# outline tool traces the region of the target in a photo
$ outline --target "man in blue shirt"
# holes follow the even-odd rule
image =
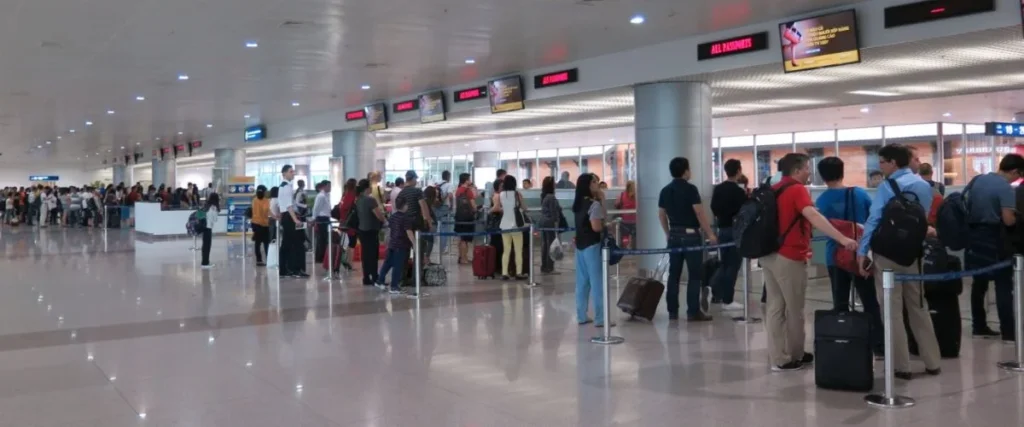
[[[885,205],[896,196],[889,181],[894,181],[900,191],[912,200],[916,198],[926,213],[931,209],[932,191],[930,185],[912,171],[910,165],[912,155],[910,149],[901,145],[887,145],[878,151],[880,169],[887,179],[880,184],[873,199],[858,250],[858,263],[861,267],[861,274],[867,276],[870,269],[874,269],[876,291],[882,296],[882,271],[890,270],[897,274],[920,274],[920,259],[907,266],[903,266],[877,253],[873,253],[873,264],[868,264],[867,257],[873,233],[879,225]],[[912,380],[907,333],[903,319],[905,308],[909,325],[917,342],[926,373],[930,375],[940,375],[940,353],[931,318],[923,297],[922,284],[918,281],[905,281],[897,284],[892,291],[892,325],[892,355],[894,363],[895,377],[905,380]]]
[[[816,208],[829,220],[841,220],[862,224],[866,222],[871,205],[871,197],[867,191],[858,187],[847,187],[843,184],[844,174],[844,162],[837,157],[827,157],[818,162],[818,171],[828,188],[816,200]],[[862,276],[851,273],[834,265],[834,256],[838,244],[833,240],[828,240],[826,244],[826,263],[832,288],[834,309],[838,311],[850,311],[851,283],[861,299],[865,313],[871,316],[872,327],[877,331],[882,331],[881,314],[873,279],[870,275]],[[876,354],[882,354],[882,334],[875,334],[873,345]]]
[[[968,203],[968,213],[967,218],[970,230],[965,256],[965,269],[978,269],[1009,259],[1012,253],[1005,228],[1016,224],[1014,190],[1009,183],[1021,178],[1024,167],[1024,157],[1017,154],[1008,154],[1001,160],[998,171],[978,176],[972,180],[965,192]],[[971,306],[974,337],[995,337],[1001,334],[1004,341],[1014,341],[1015,334],[1012,302],[1013,283],[1011,269],[1007,268],[987,274],[974,276],[971,291]],[[993,331],[988,325],[985,307],[987,291],[990,279],[995,285],[997,313],[1000,321],[1000,332]]]

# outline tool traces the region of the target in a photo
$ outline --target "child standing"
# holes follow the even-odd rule
[[[388,223],[390,230],[390,234],[387,244],[388,251],[377,279],[377,286],[384,290],[388,270],[393,272],[389,294],[396,295],[401,293],[400,285],[405,273],[405,268],[410,258],[410,251],[412,250],[414,234],[412,230],[412,224],[413,218],[408,214],[405,199],[397,199],[395,203],[395,211],[389,219]]]

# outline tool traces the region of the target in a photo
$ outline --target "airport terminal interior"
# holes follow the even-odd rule
[[[1024,426],[1024,378],[1020,326],[1014,336],[986,340],[972,335],[972,324],[999,329],[995,291],[984,294],[985,320],[972,318],[972,274],[960,275],[958,354],[941,360],[941,374],[928,376],[921,358],[911,357],[912,379],[894,378],[888,354],[874,358],[865,391],[819,387],[823,356],[793,372],[780,372],[770,363],[763,285],[766,273],[756,258],[744,261],[728,305],[700,297],[707,322],[671,319],[663,295],[651,321],[624,314],[616,303],[634,278],[664,279],[666,237],[659,224],[659,191],[671,182],[669,160],[685,156],[707,215],[713,187],[727,180],[725,162],[737,159],[750,190],[771,179],[786,154],[805,153],[812,169],[806,185],[813,200],[827,189],[816,165],[835,156],[845,163],[844,183],[877,194],[883,167],[878,151],[895,144],[909,147],[949,198],[974,178],[996,171],[1005,156],[1024,153],[1024,0],[1008,0],[309,0],[133,1],[123,0],[13,0],[0,2],[0,178],[5,210],[0,238],[0,427],[213,427],[828,426]],[[345,181],[379,174],[385,192],[399,177],[434,190],[463,174],[489,196],[499,169],[516,178],[524,209],[523,237],[522,278],[480,278],[476,260],[460,263],[459,240],[467,239],[469,258],[502,241],[482,212],[466,228],[454,223],[454,208],[413,249],[430,255],[409,261],[412,285],[393,293],[364,283],[359,248],[331,244],[324,259],[316,253],[316,233],[297,230],[275,234],[305,237],[293,264],[283,251],[269,267],[256,258],[251,213],[256,189],[282,187],[286,164],[305,185],[311,209],[317,183],[330,180],[329,206],[342,204]],[[602,183],[608,237],[625,257],[615,266],[599,263],[605,317],[591,300],[583,323],[578,314],[581,251],[576,251],[575,182],[590,173]],[[815,316],[834,309],[825,238],[816,233],[806,264],[805,349],[816,350]],[[124,202],[111,195],[118,186],[196,188],[200,207],[218,194],[219,212],[209,220],[209,266],[203,262],[203,237],[188,234],[197,208],[175,197]],[[61,202],[54,219],[39,217],[30,186],[61,191],[85,186],[99,189],[84,220]],[[565,255],[548,269],[541,225],[542,185],[549,177],[567,224],[555,226]],[[1014,274],[1015,325],[1020,324],[1024,260]],[[354,268],[323,268],[338,249]],[[723,252],[697,248],[703,266]],[[679,299],[685,311],[688,280],[684,271]],[[474,206],[491,206],[489,198],[474,193]],[[284,270],[299,263],[308,275]]]

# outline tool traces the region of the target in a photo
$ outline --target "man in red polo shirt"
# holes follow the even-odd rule
[[[805,185],[811,174],[810,159],[805,153],[789,153],[781,159],[778,166],[783,178],[773,186],[776,192],[781,246],[778,252],[759,259],[765,277],[767,299],[765,316],[771,371],[779,372],[800,370],[814,361],[813,354],[804,351],[805,333],[804,307],[807,284],[806,260],[810,251],[811,225],[818,229],[847,249],[856,250],[858,246],[856,241],[846,237],[832,226],[828,220],[817,211]]]

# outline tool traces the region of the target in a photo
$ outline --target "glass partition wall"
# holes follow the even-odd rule
[[[713,138],[713,179],[716,184],[725,178],[722,168],[724,161],[735,159],[740,161],[743,172],[752,183],[761,182],[777,172],[778,161],[786,154],[796,152],[808,154],[812,162],[811,186],[825,186],[817,171],[816,164],[825,157],[838,156],[845,162],[845,184],[871,188],[877,186],[878,180],[871,177],[880,172],[877,153],[883,145],[898,143],[912,147],[920,160],[933,166],[935,181],[941,180],[947,185],[964,185],[973,177],[993,170],[1005,154],[1024,151],[1024,142],[1020,145],[1012,138],[997,138],[984,136],[984,124],[925,123],[845,129],[829,129],[813,131],[758,135],[725,136]],[[600,145],[500,152],[500,167],[520,179],[530,179],[538,189],[544,177],[551,176],[557,180],[561,172],[568,172],[573,180],[581,173],[595,173],[612,188],[624,188],[627,181],[636,179],[636,149],[634,143],[614,143]],[[417,157],[410,151],[409,165],[419,173],[427,185],[438,182],[443,169],[453,171],[453,181],[460,172],[472,170],[472,154],[431,157]],[[388,179],[404,174],[405,169],[393,168],[389,157]]]

